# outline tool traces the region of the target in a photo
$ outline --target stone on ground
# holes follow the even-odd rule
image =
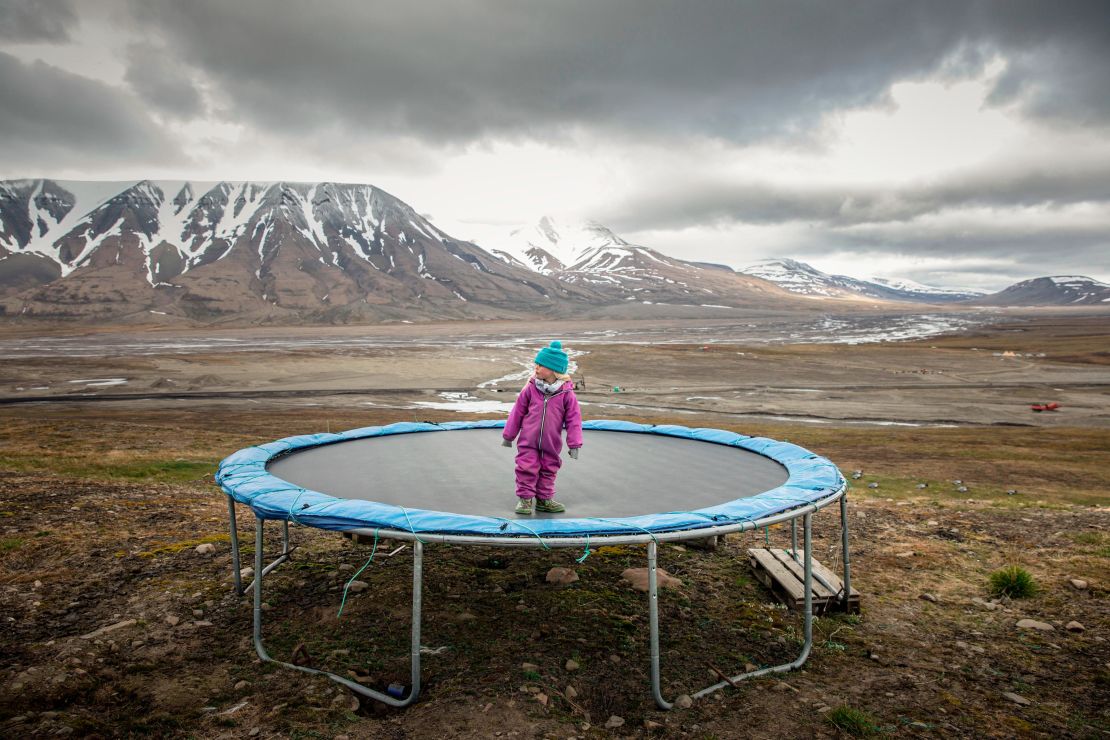
[[[629,568],[622,572],[621,576],[624,580],[628,581],[635,590],[646,592],[649,590],[648,585],[648,568]],[[668,588],[677,588],[682,586],[682,581],[672,576],[662,568],[657,568],[657,580],[659,589]]]
[[[571,568],[559,567],[553,567],[546,573],[546,582],[558,585],[566,585],[578,581],[580,576]]]

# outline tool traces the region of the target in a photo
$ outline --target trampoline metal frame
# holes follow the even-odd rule
[[[840,598],[846,611],[851,594],[846,484],[835,492],[813,503],[757,520],[682,531],[651,534],[597,535],[589,537],[545,537],[541,542],[548,548],[573,548],[592,545],[647,545],[650,659],[652,695],[657,705],[666,711],[674,705],[662,696],[660,676],[657,552],[659,542],[689,540],[754,530],[787,521],[791,522],[792,557],[804,567],[804,639],[801,651],[793,661],[736,675],[691,694],[691,698],[698,699],[740,681],[797,669],[807,661],[813,645],[813,580],[816,576],[831,592],[831,587],[812,571],[812,515],[838,499],[840,504],[843,581]],[[324,675],[355,693],[395,707],[406,707],[417,700],[421,687],[420,639],[423,601],[422,594],[424,543],[480,545],[499,547],[541,547],[539,537],[514,536],[452,535],[397,530],[358,528],[349,531],[354,534],[403,540],[413,542],[413,583],[411,625],[411,689],[404,699],[377,691],[325,670],[291,664],[270,657],[265,648],[262,635],[262,591],[264,576],[290,558],[295,547],[290,545],[288,520],[282,520],[282,552],[264,567],[264,519],[255,517],[255,574],[253,582],[244,587],[241,581],[239,548],[234,499],[228,494],[234,589],[237,595],[243,595],[248,589],[253,591],[253,641],[258,656],[263,660],[306,673]],[[800,561],[797,550],[797,521],[803,518],[803,553]]]

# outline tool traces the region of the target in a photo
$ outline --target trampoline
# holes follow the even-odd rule
[[[500,446],[503,422],[401,423],[342,432],[291,437],[238,451],[222,461],[215,477],[228,499],[235,592],[254,591],[254,645],[261,659],[271,661],[262,642],[262,591],[264,576],[291,557],[289,524],[413,542],[411,688],[404,698],[383,693],[324,670],[272,661],[300,671],[323,674],[359,694],[396,706],[407,706],[419,696],[423,558],[425,545],[440,543],[543,548],[572,547],[589,551],[600,545],[645,544],[647,550],[651,677],[653,698],[661,708],[671,708],[660,689],[657,557],[659,542],[705,538],[791,521],[792,553],[804,569],[804,645],[798,658],[788,663],[741,674],[691,694],[696,699],[743,679],[797,668],[805,662],[812,646],[812,514],[833,502],[840,501],[844,604],[850,593],[845,479],[830,461],[791,443],[719,430],[596,420],[583,422],[584,444],[581,460],[565,462],[557,478],[559,498],[568,504],[567,513],[514,516],[513,451]],[[247,505],[256,517],[254,581],[245,587],[241,580],[235,504]],[[264,524],[270,520],[282,521],[282,552],[264,567]],[[797,519],[803,522],[803,549],[798,552]]]

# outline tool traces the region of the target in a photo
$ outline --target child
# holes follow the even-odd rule
[[[531,515],[533,510],[544,513],[560,513],[566,510],[563,504],[555,501],[555,477],[561,465],[559,454],[562,448],[562,429],[567,428],[568,455],[576,460],[583,442],[580,411],[570,378],[566,373],[569,358],[559,341],[552,341],[550,346],[542,348],[535,357],[535,372],[520,393],[504,427],[502,446],[510,447],[519,434],[516,462],[516,493],[518,500],[515,512],[520,515]]]

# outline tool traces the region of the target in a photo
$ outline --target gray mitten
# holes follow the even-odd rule
[[[513,444],[512,440],[507,439],[503,438],[502,442],[502,446],[512,448]]]
[[[577,460],[579,456],[579,452],[580,448],[571,448],[568,452],[569,457],[573,459]]]

